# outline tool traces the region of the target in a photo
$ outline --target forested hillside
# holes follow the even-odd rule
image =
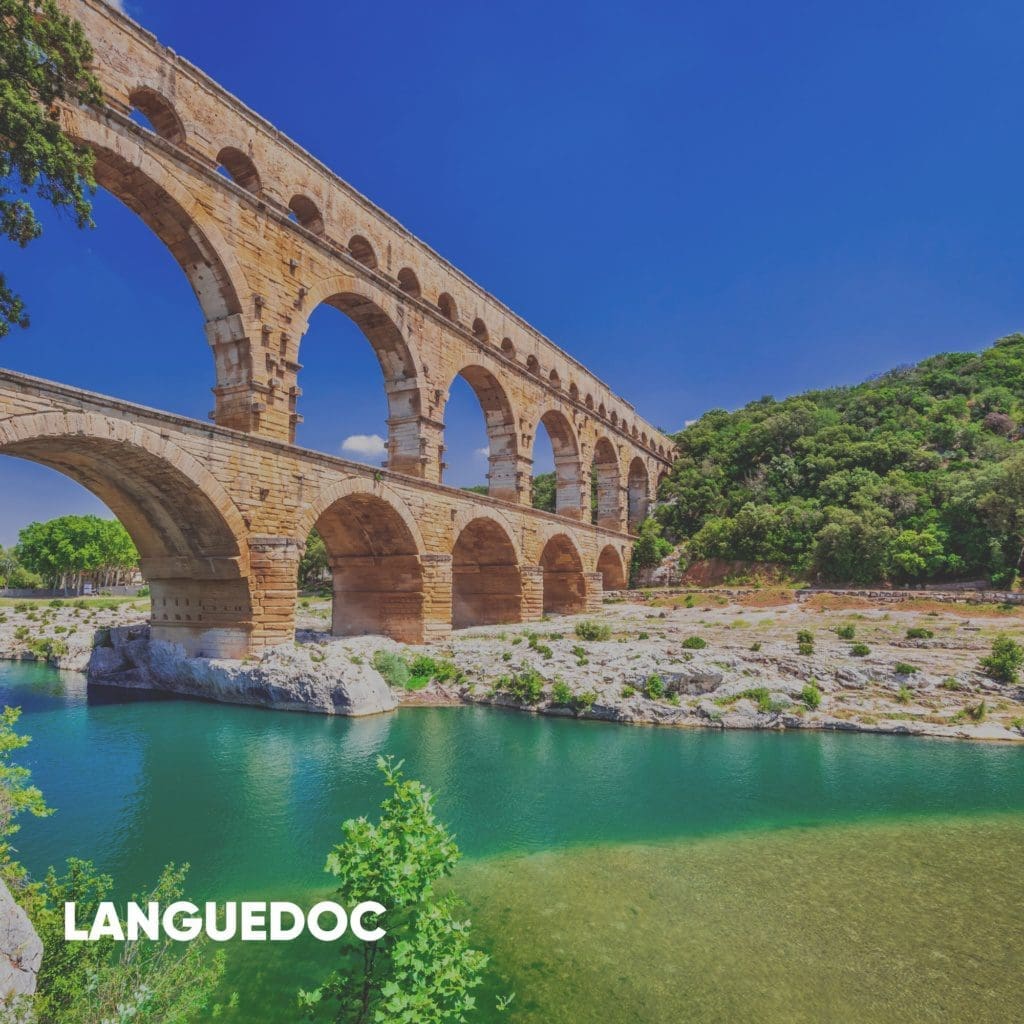
[[[682,454],[662,488],[657,517],[669,539],[685,542],[686,560],[715,557],[779,563],[796,573],[839,583],[910,582],[987,577],[1000,587],[1012,583],[1020,567],[1024,525],[1024,335],[1013,334],[980,353],[943,354],[850,387],[805,393],[779,402],[768,396],[734,412],[711,410],[675,437]]]

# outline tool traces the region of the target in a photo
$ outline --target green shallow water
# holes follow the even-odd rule
[[[190,894],[197,899],[287,898],[302,902],[329,890],[322,863],[344,817],[374,811],[384,793],[372,762],[378,753],[394,753],[439,794],[438,807],[467,854],[456,882],[471,904],[479,942],[495,956],[495,989],[518,991],[516,1020],[533,1022],[822,1021],[1009,1021],[1024,949],[1021,897],[1024,856],[1024,751],[1020,747],[849,735],[730,733],[629,728],[476,709],[418,709],[356,722],[108,692],[87,694],[82,678],[39,667],[0,663],[0,701],[24,707],[23,727],[35,737],[24,758],[58,814],[27,825],[18,837],[22,859],[36,872],[71,855],[88,857],[116,877],[124,895],[153,879],[165,861],[191,862]],[[245,1021],[292,1022],[291,992],[314,982],[330,958],[323,946],[298,944],[231,948],[231,982],[247,996]]]

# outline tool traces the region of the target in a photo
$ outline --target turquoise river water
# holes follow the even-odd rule
[[[393,753],[436,792],[439,814],[456,832],[465,857],[453,883],[468,905],[476,941],[494,958],[479,1019],[535,1024],[696,1024],[754,1022],[1009,1022],[1021,1019],[1019,987],[1024,952],[1024,749],[1014,746],[838,734],[717,732],[621,727],[474,708],[404,710],[389,716],[350,720],[86,690],[83,678],[34,665],[0,663],[0,702],[23,707],[21,729],[34,739],[22,756],[57,814],[25,825],[17,840],[21,858],[35,873],[72,855],[88,858],[116,878],[122,897],[149,884],[167,861],[190,862],[189,896],[198,900],[285,898],[302,903],[331,892],[323,861],[346,816],[373,814],[384,792],[373,762],[378,753]],[[229,986],[241,994],[240,1019],[257,1024],[296,1021],[294,990],[314,983],[331,963],[329,947],[297,943],[230,948]],[[513,1014],[493,1015],[493,993],[516,991]]]

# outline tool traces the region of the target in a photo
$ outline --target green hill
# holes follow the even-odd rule
[[[887,581],[898,583],[987,577],[998,586],[1011,585],[1019,569],[1024,541],[1024,335],[1013,334],[980,353],[942,354],[851,387],[809,392],[780,401],[767,396],[735,412],[711,410],[675,437],[682,454],[662,488],[656,516],[668,538],[685,542],[685,556],[691,560],[715,557],[780,563],[792,571],[823,580],[866,584]]]

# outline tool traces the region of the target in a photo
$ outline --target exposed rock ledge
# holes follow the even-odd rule
[[[27,1010],[23,1015],[19,1010],[25,1010],[21,1000],[35,993],[38,973],[41,965],[43,950],[42,943],[24,911],[15,901],[5,884],[0,880],[0,999],[7,1010],[4,1021],[30,1020]]]
[[[90,684],[165,691],[222,702],[318,713],[360,716],[392,711],[397,705],[388,685],[357,649],[338,644],[322,650],[285,645],[268,650],[260,659],[235,660],[188,658],[179,645],[149,639],[148,627],[128,626],[109,630],[109,644],[94,649],[87,670]]]

